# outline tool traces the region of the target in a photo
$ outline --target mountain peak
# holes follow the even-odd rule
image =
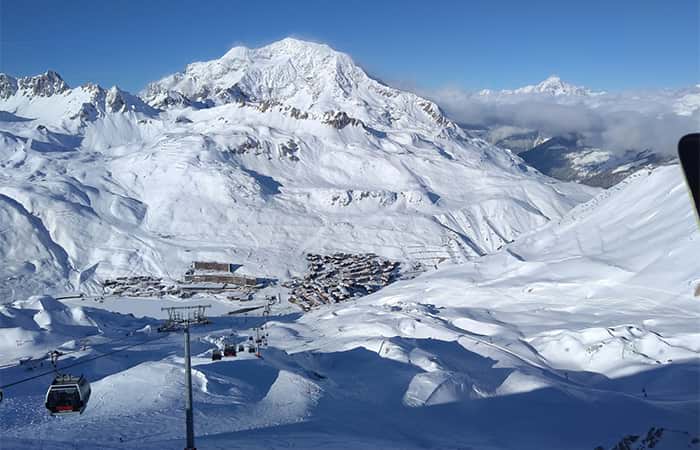
[[[535,85],[529,85],[515,90],[514,93],[523,94],[533,94],[531,93],[545,94],[557,96],[565,95],[584,96],[593,94],[592,91],[584,87],[578,86],[565,82],[557,75],[551,75],[541,82]]]
[[[48,70],[42,74],[31,76],[16,78],[4,73],[0,73],[0,99],[6,99],[14,95],[20,90],[26,96],[32,97],[34,96],[47,97],[64,92],[70,89],[68,85],[56,71]]]
[[[563,82],[561,78],[557,75],[551,75],[537,85],[539,86],[538,87],[546,88],[547,87],[553,87],[572,86],[568,84]]]
[[[49,70],[41,74],[30,77],[19,78],[18,81],[19,88],[31,95],[36,96],[48,97],[57,94],[62,93],[70,89],[68,85],[56,71]]]
[[[372,78],[347,55],[326,45],[293,38],[286,38],[256,49],[239,46],[231,49],[223,57],[209,61],[190,63],[184,70],[149,84],[141,95],[147,103],[156,108],[205,108],[229,104],[245,105],[265,112],[273,108],[277,111],[287,112],[293,116],[325,122],[329,120],[336,124],[362,124],[377,130],[419,124],[437,130],[456,128],[442,113],[435,104],[414,94],[391,88]],[[332,118],[343,117],[339,122]]]
[[[487,89],[483,89],[477,93],[481,96],[500,96],[523,95],[537,95],[560,96],[593,96],[603,94],[603,91],[593,91],[585,87],[575,85],[562,80],[560,76],[553,74],[537,84],[528,85],[515,89],[509,89],[498,91]]]
[[[0,72],[0,110],[12,111],[21,116],[39,119],[44,124],[65,124],[69,122],[82,123],[92,121],[109,113],[121,113],[132,112],[152,116],[157,114],[157,110],[146,104],[139,98],[116,87],[106,89],[94,83],[87,83],[72,89],[56,71],[49,70],[41,74],[16,78]]]
[[[205,107],[234,102],[273,102],[282,103],[303,110],[317,109],[322,113],[332,109],[337,101],[350,98],[357,86],[368,81],[369,77],[345,54],[334,50],[327,45],[291,38],[287,38],[256,49],[239,46],[231,49],[219,59],[189,64],[183,72],[176,73],[148,85],[142,95],[151,105],[159,107],[199,105]]]
[[[317,52],[319,51],[336,53],[333,49],[326,44],[303,40],[291,37],[287,37],[277,41],[273,42],[257,49],[252,49],[245,46],[237,46],[233,47],[223,55],[220,59],[225,60],[245,57],[249,52],[264,53],[285,53],[290,55],[302,52]]]
[[[265,50],[286,52],[291,54],[301,52],[316,52],[339,53],[326,44],[303,40],[291,37],[287,37],[263,47],[259,50]]]
[[[0,73],[0,99],[6,99],[12,96],[16,93],[17,89],[17,80],[13,77],[9,75],[4,73]]]

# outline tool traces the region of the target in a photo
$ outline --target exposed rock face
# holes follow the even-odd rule
[[[452,126],[452,122],[449,121],[442,113],[437,105],[428,101],[424,101],[419,103],[424,112],[426,112],[438,125],[443,126]]]
[[[46,97],[62,93],[69,90],[69,86],[65,82],[58,73],[50,70],[42,74],[31,77],[25,77],[17,79],[19,88],[34,96],[39,96]]]
[[[683,448],[696,449],[700,449],[700,437],[690,435],[692,434],[684,431],[666,429],[661,427],[651,427],[645,435],[626,435],[609,450],[645,450],[657,448],[668,449],[678,449]],[[593,450],[605,450],[604,446],[598,446]]]
[[[252,150],[260,149],[261,147],[260,142],[252,138],[250,138],[232,150],[236,154],[245,154]]]
[[[0,98],[6,99],[12,96],[17,92],[18,86],[17,80],[15,78],[3,73],[0,73]]]
[[[272,100],[266,100],[262,102],[258,105],[258,110],[262,112],[266,112],[270,110],[274,107],[280,105],[280,103],[276,101]]]
[[[280,157],[286,157],[293,161],[298,161],[299,157],[297,156],[299,149],[299,147],[297,143],[291,140],[287,141],[289,142],[279,145]]]
[[[105,101],[105,107],[107,111],[114,112],[124,112],[127,108],[127,104],[124,98],[122,91],[115,87],[114,87],[106,92]]]
[[[78,119],[84,122],[92,121],[96,120],[99,116],[99,112],[93,103],[83,103],[79,110],[77,114],[70,117],[72,119]]]
[[[152,96],[153,100],[152,99],[151,105],[157,108],[162,109],[170,108],[175,107],[185,107],[192,106],[192,103],[190,99],[180,93],[172,91],[163,91]]]
[[[4,73],[0,73],[0,99],[6,99],[15,95],[20,91],[24,95],[30,97],[40,96],[41,97],[47,97],[65,92],[70,89],[66,82],[63,80],[59,74],[50,70],[46,72],[35,76],[15,78]]]
[[[303,112],[296,108],[292,107],[290,111],[290,116],[296,119],[304,120],[309,118],[309,114],[307,112]]]
[[[217,90],[216,96],[224,103],[237,103],[244,104],[250,100],[249,96],[242,90],[238,84],[236,84],[231,87]]]
[[[337,129],[342,129],[349,125],[365,127],[364,123],[361,120],[349,117],[345,112],[341,111],[337,112],[330,111],[325,113],[323,119],[323,123],[330,125]]]
[[[159,111],[144,103],[140,98],[120,89],[115,86],[106,90],[93,82],[71,89],[58,73],[50,71],[34,76],[16,78],[6,74],[0,74],[0,110],[11,111],[15,114],[61,124],[65,121],[78,121],[74,125],[80,126],[81,123],[93,121],[110,113],[138,112],[152,117]]]

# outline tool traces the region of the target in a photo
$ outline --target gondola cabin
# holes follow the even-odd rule
[[[237,355],[236,346],[234,345],[225,345],[223,353],[225,358],[226,357],[234,357]]]
[[[77,377],[70,375],[58,375],[54,379],[47,392],[45,403],[46,407],[52,415],[58,415],[78,413],[82,414],[86,407],[91,393],[91,388],[87,379],[81,375]]]
[[[217,350],[213,350],[212,355],[212,361],[217,361],[222,359],[222,354],[220,350],[216,349]]]

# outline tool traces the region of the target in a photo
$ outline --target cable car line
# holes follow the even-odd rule
[[[143,342],[132,344],[125,347],[102,354],[89,358],[77,361],[77,362],[61,367],[62,370],[68,369],[89,362],[124,351],[131,348],[153,342],[170,336],[166,334],[159,337]],[[4,385],[0,386],[0,389],[4,389],[29,381],[48,375],[55,374],[55,369],[51,370]]]
[[[143,329],[143,327],[141,327],[128,331],[126,335],[109,339],[103,342],[98,342],[82,345],[80,349],[76,350],[59,350],[60,356],[63,356],[81,352],[90,349],[97,351],[94,346],[113,344],[139,335],[136,333]],[[21,359],[1,366],[0,369],[3,369],[17,366],[21,363]],[[48,352],[48,354],[36,359],[32,358],[31,361],[42,361],[47,358],[51,357],[52,352]],[[90,338],[102,337],[104,335],[98,334],[88,336],[82,339],[88,340]]]

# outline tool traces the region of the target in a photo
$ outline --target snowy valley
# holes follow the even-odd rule
[[[189,64],[184,70],[149,84],[139,95],[91,84],[72,88],[55,72],[20,79],[0,73],[0,386],[50,370],[47,353],[57,348],[66,355],[58,362],[91,379],[92,397],[84,414],[52,418],[43,406],[49,375],[6,388],[0,407],[2,448],[175,448],[183,446],[184,422],[182,333],[158,333],[167,316],[162,307],[208,304],[211,323],[191,328],[197,448],[340,448],[609,449],[629,435],[650,435],[657,448],[700,448],[700,338],[699,271],[700,236],[678,164],[641,165],[608,190],[556,180],[529,166],[519,155],[459,126],[434,102],[373,80],[347,55],[320,44],[288,38],[257,49],[235,47],[217,60]],[[158,286],[190,286],[194,261],[220,261],[239,279],[265,280],[235,299],[224,287],[185,295],[156,291],[144,297],[104,288],[119,279],[125,286],[138,276]],[[345,270],[362,271],[365,263],[384,278],[370,289],[303,309],[289,300],[295,288]],[[224,341],[248,346],[235,357],[211,360]],[[264,328],[267,344],[249,353],[249,340]],[[602,95],[582,88],[570,93],[551,85],[552,95]],[[323,255],[335,255],[334,267],[322,268]],[[342,269],[346,257],[355,261],[351,269]],[[533,89],[498,96],[533,94]]]

